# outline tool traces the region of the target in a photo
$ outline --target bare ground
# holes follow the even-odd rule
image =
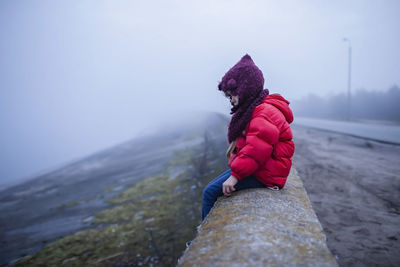
[[[340,266],[400,266],[400,146],[384,144],[350,136],[297,126],[292,126],[296,148],[294,159],[294,164],[305,186],[315,211],[326,233],[328,246],[336,258]]]

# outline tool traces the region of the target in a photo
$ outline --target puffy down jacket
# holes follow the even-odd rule
[[[255,108],[250,120],[241,136],[237,140],[236,145],[233,153],[229,160],[228,164],[231,169],[231,174],[240,180],[248,176],[253,175],[264,184],[268,186],[276,186],[283,188],[290,171],[292,163],[292,158],[295,148],[292,140],[293,136],[289,125],[293,120],[293,115],[289,106],[289,102],[279,94],[272,94],[265,97],[262,103]]]

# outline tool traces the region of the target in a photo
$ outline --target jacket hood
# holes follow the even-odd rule
[[[293,122],[293,114],[290,108],[289,107],[290,102],[280,95],[278,94],[271,94],[269,95],[268,95],[264,98],[263,103],[267,103],[272,105],[279,109],[283,114],[287,122],[289,123]]]

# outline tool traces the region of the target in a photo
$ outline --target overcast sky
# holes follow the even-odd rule
[[[229,115],[229,103],[217,90],[217,84],[225,72],[248,52],[265,75],[265,88],[283,95],[290,101],[314,92],[322,96],[347,91],[347,77],[348,43],[342,41],[343,37],[350,38],[353,50],[352,89],[385,90],[394,84],[400,84],[400,70],[399,1],[281,1],[220,1],[214,0],[188,1],[98,1],[30,1],[2,0],[0,4],[0,147],[0,184],[28,177],[61,165],[67,162],[129,139],[139,134],[145,134],[149,126],[191,110],[213,110]]]

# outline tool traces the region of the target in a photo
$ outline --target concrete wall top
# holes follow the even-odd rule
[[[178,262],[178,266],[337,266],[337,263],[327,247],[325,235],[301,181],[297,174],[296,170],[292,168],[284,190],[274,191],[267,189],[248,189],[235,192],[229,197],[221,196],[217,201],[211,211],[199,227],[197,235]]]

